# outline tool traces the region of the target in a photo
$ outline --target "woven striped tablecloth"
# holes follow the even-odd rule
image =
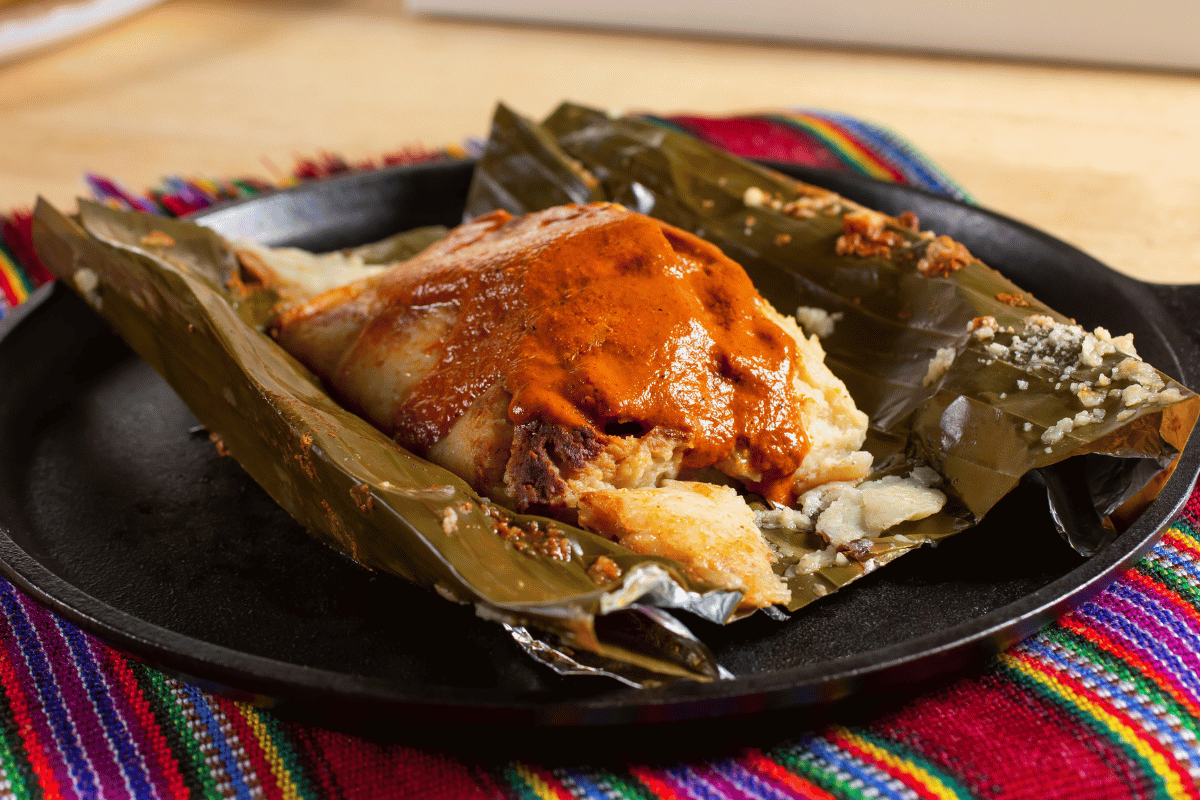
[[[1182,516],[1147,557],[1091,601],[976,672],[867,719],[789,732],[768,746],[732,746],[719,756],[590,763],[586,752],[572,758],[487,756],[369,739],[289,720],[176,680],[127,657],[45,610],[0,579],[0,797],[289,798],[457,797],[480,798],[697,798],[1200,798],[1200,494],[1193,494]],[[721,119],[687,116],[656,118],[742,155],[855,171],[968,199],[962,189],[913,149],[883,128],[837,114],[792,111]],[[87,177],[96,196],[119,205],[177,216],[224,199],[254,195],[275,188],[259,180],[212,181],[172,178],[142,197],[105,178]],[[18,213],[4,219],[0,266],[0,314],[20,303],[48,277],[29,247],[29,215]],[[295,182],[375,166],[324,156],[298,166]],[[442,157],[446,152],[404,151],[380,160],[380,165]]]

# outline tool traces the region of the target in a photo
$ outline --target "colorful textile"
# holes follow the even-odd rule
[[[1200,798],[1200,497],[1198,492],[1152,552],[1101,594],[1037,635],[997,657],[985,669],[863,721],[799,730],[768,747],[733,748],[721,756],[666,763],[630,760],[590,765],[585,752],[571,762],[529,758],[485,758],[426,747],[380,742],[275,717],[273,713],[200,690],[133,661],[39,606],[0,580],[0,798],[369,798],[388,797],[525,799],[810,798],[1035,798],[1039,799]],[[738,152],[852,170],[958,194],[953,183],[889,133],[848,118],[804,112],[724,119],[678,117],[659,119]],[[91,177],[96,194],[107,201],[174,215],[272,188],[259,181],[211,182],[173,178],[142,198],[109,181]],[[48,277],[29,256],[27,215],[6,221],[0,263],[5,301],[13,306]],[[296,181],[359,167],[325,156],[298,169]]]

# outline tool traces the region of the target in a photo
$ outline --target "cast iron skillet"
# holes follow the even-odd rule
[[[261,491],[231,459],[222,459],[177,396],[68,290],[46,287],[0,326],[0,558],[4,574],[19,587],[67,619],[134,656],[212,688],[332,722],[466,726],[588,726],[711,719],[782,709],[810,712],[851,694],[872,699],[960,671],[1028,635],[1064,611],[1088,599],[1147,550],[1185,502],[1200,466],[1200,443],[1194,438],[1159,498],[1131,528],[1090,560],[1076,556],[1053,531],[1042,488],[1023,483],[978,526],[933,549],[920,550],[780,623],[758,616],[723,628],[687,619],[737,678],[710,684],[679,683],[649,691],[633,691],[601,678],[562,678],[531,662],[496,624],[390,576],[369,573],[310,537]],[[1152,286],[1117,274],[1074,248],[1008,218],[920,191],[841,173],[787,168],[793,174],[885,211],[915,210],[926,228],[951,235],[1048,304],[1076,317],[1081,324],[1133,332],[1143,357],[1190,386],[1200,386],[1200,352],[1194,339],[1200,286]],[[473,166],[465,161],[341,177],[206,212],[197,219],[230,237],[325,250],[371,241],[415,225],[458,222]]]

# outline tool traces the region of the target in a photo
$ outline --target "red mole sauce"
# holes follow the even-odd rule
[[[559,207],[516,219],[496,211],[457,229],[441,243],[386,275],[378,289],[378,301],[406,306],[453,303],[459,314],[444,340],[442,360],[413,390],[394,426],[397,441],[421,453],[428,450],[486,388],[501,380],[512,396],[508,415],[517,425],[535,420],[603,432],[639,435],[659,427],[690,443],[683,467],[702,467],[720,463],[737,448],[744,448],[751,468],[763,474],[766,493],[783,497],[808,446],[800,419],[800,399],[793,389],[797,345],[788,334],[759,310],[760,297],[743,269],[713,246],[684,231],[613,204]]]

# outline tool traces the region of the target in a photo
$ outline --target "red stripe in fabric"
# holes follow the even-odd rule
[[[1185,623],[1192,632],[1200,636],[1200,611],[1184,600],[1176,593],[1168,587],[1156,581],[1151,577],[1135,570],[1130,570],[1122,576],[1123,581],[1133,584],[1166,607],[1171,616]]]
[[[1012,656],[1032,669],[1054,677],[1058,681],[1077,694],[1085,698],[1087,703],[1093,704],[1096,708],[1128,725],[1138,735],[1138,740],[1170,766],[1183,783],[1188,797],[1200,799],[1200,788],[1185,785],[1190,781],[1187,771],[1188,765],[1181,763],[1171,750],[1140,722],[1100,694],[1090,689],[1069,673],[1051,668],[1044,662],[1028,652],[1013,652]],[[1122,733],[1114,732],[1113,737],[1120,737]],[[1160,775],[1166,781],[1171,775]]]
[[[1086,775],[1095,797],[1143,797],[1145,783],[1124,752],[1083,724],[1078,718],[1041,699],[1028,690],[997,674],[961,681],[938,693],[919,698],[870,726],[871,730],[910,748],[976,793],[984,796],[1051,797],[1048,788],[1059,785],[1064,774]]]
[[[287,725],[287,730],[294,744],[297,757],[305,766],[305,772],[312,784],[317,797],[324,798],[343,798],[342,794],[336,778],[327,760],[323,757],[319,744],[314,741],[314,733],[317,729],[311,726],[300,724]]]
[[[688,768],[697,781],[701,781],[713,789],[719,796],[728,800],[762,800],[761,795],[756,795],[750,788],[739,784],[728,772],[724,772],[715,764],[708,762],[698,762]]]
[[[1073,616],[1069,616],[1058,622],[1063,628],[1104,652],[1108,653],[1149,678],[1164,692],[1168,694],[1192,715],[1200,718],[1200,707],[1187,691],[1183,690],[1168,672],[1164,671],[1156,661],[1146,658],[1140,653],[1128,647],[1111,633],[1102,628],[1093,627]]]
[[[637,779],[649,790],[661,800],[677,800],[683,797],[671,784],[659,778],[652,769],[642,766],[630,766],[629,770],[630,774]]]
[[[9,281],[4,270],[2,268],[3,264],[0,264],[0,292],[2,292],[6,303],[9,308],[13,308],[20,304],[23,300],[17,293],[16,289]],[[0,256],[6,258],[6,256]]]
[[[685,129],[702,140],[744,157],[780,160],[829,169],[845,169],[836,155],[818,141],[804,136],[796,130],[778,122],[764,119],[738,118],[718,119],[688,116],[672,116],[667,120]]]
[[[873,766],[881,772],[898,781],[911,790],[920,798],[927,800],[940,800],[938,795],[930,791],[928,785],[920,780],[910,772],[897,769],[894,764],[889,763],[877,757],[870,752],[860,747],[858,743],[848,738],[835,728],[826,732],[826,736],[839,747],[853,755],[857,759]]]
[[[51,759],[48,754],[59,752],[40,700],[36,695],[35,680],[29,670],[19,646],[19,641],[10,629],[2,638],[4,646],[0,650],[0,680],[9,703],[25,753],[45,798],[51,799],[76,797],[66,765],[61,758]],[[27,686],[31,694],[24,693]]]
[[[178,765],[163,735],[149,703],[124,657],[104,645],[95,642],[92,649],[107,676],[114,699],[146,764],[159,797],[163,800],[181,799],[190,797]]]
[[[32,214],[26,211],[13,212],[7,220],[3,220],[2,234],[6,243],[35,288],[54,279],[39,259],[33,246],[32,227]]]
[[[1190,557],[1196,560],[1200,560],[1200,542],[1183,532],[1175,529],[1169,529],[1163,537],[1163,543],[1181,551],[1185,555]],[[1200,496],[1200,493],[1193,495],[1193,500]]]
[[[765,779],[783,786],[798,797],[808,800],[836,800],[835,796],[813,784],[806,779],[789,771],[779,764],[771,760],[760,751],[752,750],[745,753],[744,765],[747,769],[762,775]]]
[[[805,129],[815,129],[833,147],[837,148],[843,154],[843,158],[857,163],[858,168],[862,169],[864,165],[872,165],[886,176],[893,182],[906,183],[905,176],[890,163],[882,158],[874,147],[867,145],[855,134],[839,123],[815,113],[786,114],[783,118]],[[839,137],[845,142],[838,142]],[[820,130],[828,128],[828,132]]]
[[[399,744],[383,744],[320,728],[307,727],[307,736],[297,738],[297,748],[301,750],[307,762],[316,764],[318,773],[327,770],[320,780],[333,794],[322,794],[352,800],[374,798],[454,798],[491,800],[495,797],[479,784],[470,770],[454,757]]]

